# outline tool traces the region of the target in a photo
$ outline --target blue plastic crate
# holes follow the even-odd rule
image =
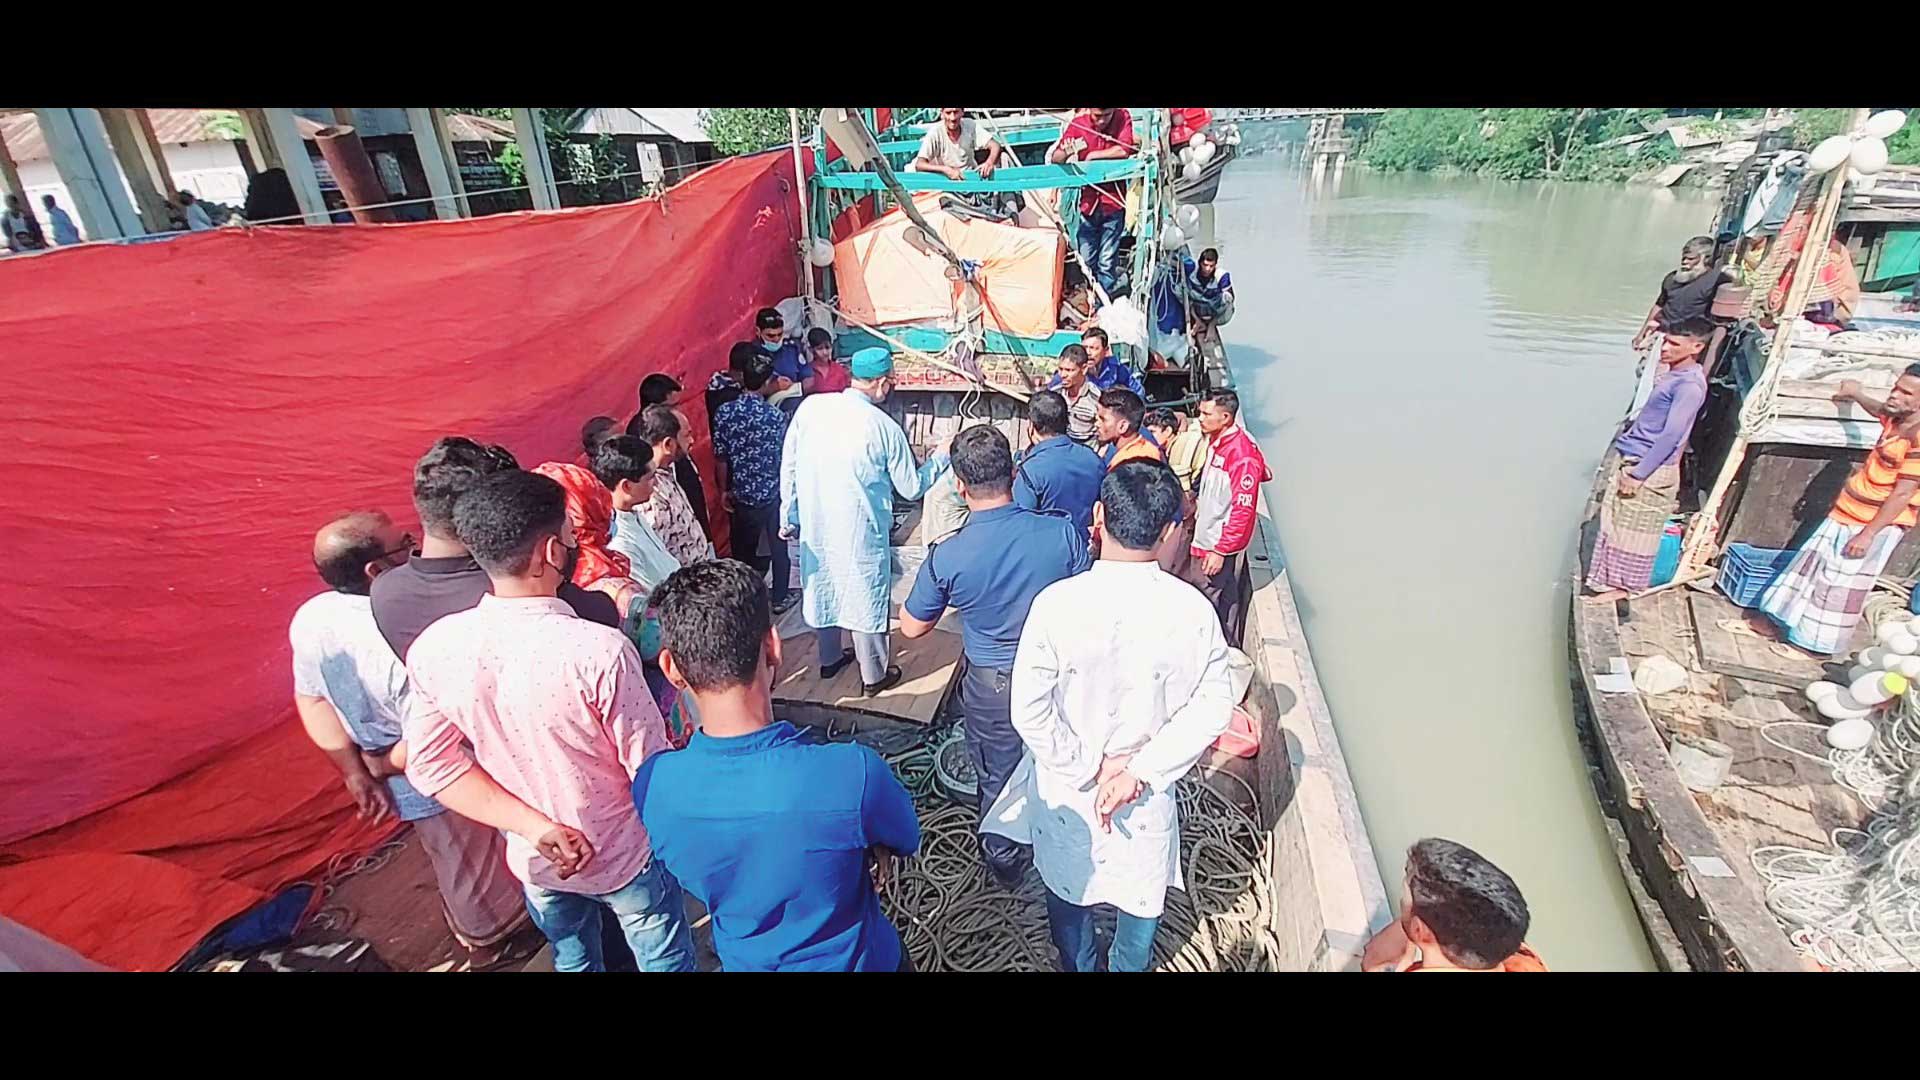
[[[1767,549],[1739,543],[1727,545],[1717,582],[1718,587],[1733,602],[1744,609],[1754,607],[1768,586],[1792,562],[1796,550]]]

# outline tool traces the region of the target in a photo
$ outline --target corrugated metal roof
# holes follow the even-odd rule
[[[147,109],[147,114],[161,143],[185,143],[222,140],[227,137],[207,128],[208,115],[223,115],[223,110],[165,109]],[[50,155],[34,114],[30,112],[12,114],[0,121],[0,128],[12,157],[18,162],[49,159]]]
[[[572,128],[575,133],[586,134],[664,136],[684,143],[704,143],[712,141],[701,123],[698,109],[684,108],[651,108],[601,107],[587,110]]]

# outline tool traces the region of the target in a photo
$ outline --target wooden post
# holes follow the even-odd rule
[[[801,283],[804,296],[809,303],[814,299],[814,274],[811,260],[812,232],[808,206],[805,174],[802,160],[799,117],[797,108],[790,108],[789,112],[792,143],[791,147],[794,170],[794,182],[799,205],[801,236],[798,242],[801,250],[800,267]]]
[[[521,148],[525,182],[529,189],[535,210],[555,210],[561,206],[546,147],[538,109],[516,109],[512,112],[517,141]]]
[[[140,213],[142,227],[147,234],[171,232],[171,215],[169,209],[169,196],[156,189],[153,172],[147,161],[137,123],[131,115],[132,110],[107,108],[98,111],[113,151]]]
[[[457,170],[450,153],[444,151],[440,131],[433,116],[438,110],[423,108],[408,108],[406,112],[415,148],[434,203],[436,217],[441,220],[451,220],[465,216],[463,199],[456,199]]]
[[[27,200],[27,194],[18,172],[17,166],[5,141],[4,132],[5,115],[0,113],[0,183],[4,184],[6,194],[18,196],[24,205]]]
[[[165,148],[158,138],[147,110],[143,109],[128,110],[136,122],[136,133],[139,139],[147,165],[161,193],[170,199],[180,190],[171,176],[170,167],[165,156]]]
[[[458,153],[449,131],[445,109],[428,109],[429,116],[444,157],[449,165],[449,177],[454,191],[459,212],[464,217],[472,217],[472,208],[465,189]]]
[[[264,109],[239,108],[235,110],[241,119],[246,144],[252,158],[256,172],[274,168],[286,168],[270,136]]]
[[[1828,252],[1849,167],[1843,162],[1826,175],[1823,189],[1793,272],[1794,276],[1777,322],[1766,365],[1750,394],[1773,394],[1781,365],[1791,347],[1794,328],[1803,317],[1806,300]],[[1711,557],[1720,528],[1718,518],[1733,479],[1743,464],[1749,444],[1744,419],[1706,501],[1688,526],[1676,579],[1684,578],[1698,570]],[[1857,130],[1867,117],[1868,109],[1856,109],[1849,130]]]

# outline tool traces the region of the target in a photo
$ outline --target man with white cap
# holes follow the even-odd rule
[[[902,671],[889,663],[890,540],[893,498],[919,499],[949,465],[945,440],[918,466],[904,430],[879,407],[892,389],[892,356],[886,348],[876,347],[855,352],[850,362],[851,384],[844,392],[806,396],[789,424],[782,453],[780,492],[781,537],[798,542],[805,621],[816,630],[821,679],[831,679],[857,657],[865,693],[871,697],[899,683]],[[849,654],[843,630],[853,633],[853,652]]]

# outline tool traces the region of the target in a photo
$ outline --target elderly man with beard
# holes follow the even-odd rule
[[[1632,347],[1643,354],[1635,395],[1628,415],[1638,414],[1651,395],[1655,381],[1663,366],[1661,359],[1661,337],[1672,328],[1691,321],[1708,318],[1715,294],[1721,285],[1734,280],[1729,273],[1712,265],[1715,243],[1710,236],[1694,236],[1683,245],[1678,268],[1663,277],[1657,296],[1644,324],[1633,340]]]
[[[1920,364],[1914,364],[1898,378],[1884,402],[1867,396],[1858,382],[1846,379],[1834,397],[1835,402],[1856,404],[1881,422],[1882,437],[1847,481],[1825,521],[1799,549],[1789,567],[1762,593],[1754,628],[1772,634],[1776,624],[1789,643],[1815,655],[1833,655],[1845,649],[1859,621],[1864,602],[1906,531],[1914,526],[1919,509],[1912,500],[1920,487],[1920,453],[1915,452],[1920,436]]]

